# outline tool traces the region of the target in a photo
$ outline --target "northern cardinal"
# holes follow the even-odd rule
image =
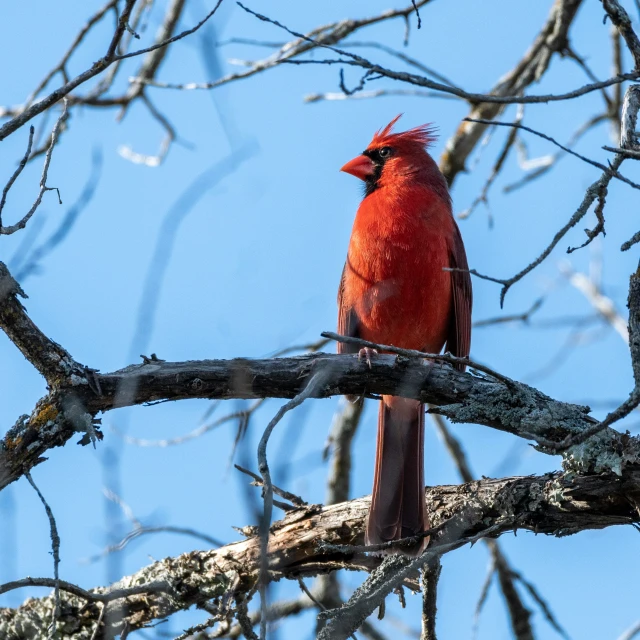
[[[365,182],[365,195],[356,214],[338,294],[338,333],[378,343],[438,354],[446,344],[446,350],[457,356],[468,356],[470,347],[472,291],[464,245],[452,213],[451,200],[445,179],[426,149],[435,139],[433,129],[425,125],[400,133],[391,132],[399,116],[376,134],[364,152],[340,168]],[[416,400],[393,396],[382,396],[378,420],[377,448],[372,499],[364,539],[370,545],[417,535],[430,528],[425,505],[423,472],[425,406]],[[426,537],[408,550],[412,555],[421,552],[429,542]],[[357,353],[357,346],[338,343],[338,353]]]

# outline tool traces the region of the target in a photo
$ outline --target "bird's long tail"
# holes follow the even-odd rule
[[[366,544],[371,545],[416,535],[430,528],[425,506],[424,481],[424,405],[418,401],[394,396],[383,396],[379,411],[376,458],[372,499],[365,535]],[[421,553],[428,544],[428,538],[424,538],[421,542],[405,551],[412,555]]]

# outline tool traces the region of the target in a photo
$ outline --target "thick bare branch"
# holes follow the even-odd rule
[[[50,387],[55,387],[69,380],[73,374],[82,368],[64,348],[51,340],[31,321],[18,297],[26,298],[26,295],[19,285],[13,278],[4,264],[0,261],[0,327],[18,348],[29,362],[43,375]]]
[[[460,372],[446,365],[427,364],[421,359],[380,355],[370,366],[351,355],[314,354],[290,358],[264,359],[209,360],[177,363],[152,361],[107,374],[96,373],[78,366],[68,378],[68,385],[42,399],[30,417],[22,417],[5,437],[0,450],[0,489],[20,477],[24,471],[38,463],[46,450],[63,444],[78,431],[87,431],[92,419],[101,411],[159,400],[254,398],[272,397],[293,398],[306,386],[310,375],[319,367],[330,367],[331,373],[325,384],[314,391],[313,396],[390,394],[413,398],[438,406],[438,412],[456,421],[480,424],[544,443],[566,441],[571,435],[576,437],[597,423],[588,413],[588,408],[554,400],[528,385]],[[640,461],[640,443],[636,437],[627,437],[607,427],[597,437],[563,452],[565,466],[581,471],[613,469],[620,474],[627,465]],[[0,309],[0,319],[17,306],[18,320],[32,326],[14,297]],[[56,376],[68,364],[68,360],[58,359],[51,365]],[[26,345],[38,354],[40,333],[36,331],[35,337]],[[49,341],[44,344],[55,355],[60,347]],[[44,364],[49,364],[50,352],[44,349]],[[77,420],[69,421],[70,405]]]
[[[623,7],[615,0],[602,0],[602,5],[613,23],[617,28],[620,34],[624,39],[631,54],[634,60],[636,70],[640,68],[640,41],[632,26],[631,19]]]
[[[305,387],[311,374],[319,368],[329,372],[325,381],[312,391],[312,398],[341,394],[357,395],[379,393],[412,397],[438,406],[439,412],[457,421],[481,424],[545,443],[567,442],[592,428],[596,421],[589,417],[587,408],[555,401],[534,389],[503,377],[478,364],[489,376],[483,377],[459,372],[448,366],[425,365],[421,357],[398,358],[382,355],[368,366],[353,356],[308,355],[294,358],[173,363],[153,360],[109,374],[99,374],[80,365],[62,348],[39,331],[16,298],[23,293],[3,265],[0,280],[4,294],[0,302],[0,326],[48,381],[51,391],[38,404],[30,417],[22,417],[4,438],[0,452],[0,489],[15,480],[41,461],[42,454],[53,447],[62,445],[78,431],[88,434],[90,442],[100,435],[93,428],[93,421],[98,412],[152,401],[197,398],[255,398],[272,397],[295,398]],[[607,428],[591,441],[577,445],[564,452],[565,466],[581,471],[614,469],[618,473],[640,459],[640,445],[637,438],[629,438]],[[444,361],[452,356],[431,356]],[[401,351],[406,355],[429,355]]]
[[[454,517],[459,527],[460,544],[469,536],[495,535],[515,528],[555,535],[565,535],[588,529],[635,522],[640,518],[629,498],[640,478],[635,474],[624,482],[613,474],[594,476],[564,476],[559,473],[542,476],[515,477],[498,480],[485,479],[467,485],[434,487],[426,490],[428,504],[433,505],[432,520],[436,525]],[[194,605],[228,597],[230,587],[235,584],[233,596],[239,598],[256,587],[259,574],[261,546],[259,537],[255,536],[215,550],[195,551],[154,563],[107,589],[101,588],[93,591],[97,596],[94,602],[82,597],[80,588],[75,595],[61,594],[62,615],[57,628],[70,639],[88,637],[97,624],[105,594],[137,584],[140,594],[119,600],[113,608],[122,614],[107,617],[111,626],[103,630],[105,639],[113,638],[127,623],[133,629]],[[283,520],[273,524],[269,544],[269,569],[272,580],[325,573],[341,568],[373,570],[381,560],[352,553],[340,554],[323,550],[322,544],[359,544],[363,541],[364,522],[371,498],[367,497],[327,507],[316,505],[290,512]],[[39,599],[31,599],[17,609],[0,609],[0,636],[8,640],[34,640],[41,637],[53,611],[54,599],[52,595]],[[18,635],[16,629],[31,629],[30,635]],[[150,589],[156,583],[163,588]]]

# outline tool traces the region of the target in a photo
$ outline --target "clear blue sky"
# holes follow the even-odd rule
[[[47,238],[80,194],[90,174],[92,150],[99,149],[104,160],[96,193],[66,240],[24,284],[31,319],[82,362],[106,372],[138,361],[138,354],[154,352],[166,360],[264,356],[292,344],[317,340],[321,331],[335,328],[335,298],[353,217],[362,193],[355,179],[337,170],[365,147],[375,130],[403,111],[402,128],[434,121],[441,136],[432,153],[437,157],[469,108],[461,101],[402,97],[304,104],[305,94],[338,90],[338,67],[284,66],[213,92],[149,90],[153,101],[174,124],[184,144],[174,144],[165,162],[157,169],[130,163],[117,152],[121,145],[154,154],[164,133],[138,104],[118,123],[115,110],[74,109],[69,129],[54,153],[48,183],[61,188],[63,207],[50,192],[26,231],[0,240],[0,259],[12,263],[23,241],[39,227],[35,247]],[[169,524],[195,528],[228,542],[238,537],[231,527],[249,524],[253,517],[245,501],[244,478],[228,467],[235,429],[229,424],[195,441],[169,448],[144,448],[124,444],[113,428],[150,440],[181,436],[199,425],[210,403],[193,401],[112,412],[104,416],[105,441],[95,450],[70,443],[32,473],[55,513],[62,540],[61,576],[86,588],[107,582],[106,563],[82,563],[105,547],[104,462],[108,452],[120,453],[122,496],[143,524]],[[575,269],[585,271],[596,253],[602,253],[604,288],[624,314],[628,277],[637,264],[637,249],[621,255],[618,247],[638,229],[637,193],[615,181],[606,200],[607,237],[570,257],[563,250],[584,240],[583,228],[595,224],[592,213],[542,265],[510,291],[501,312],[497,285],[474,279],[475,320],[523,311],[544,294],[545,303],[530,327],[504,326],[474,331],[471,356],[510,376],[531,382],[557,399],[591,403],[624,399],[631,386],[628,350],[617,333],[595,322],[585,342],[547,376],[532,378],[568,340],[569,328],[540,328],[542,320],[593,313],[585,299],[562,279],[557,265],[568,258]],[[557,539],[524,532],[501,539],[512,564],[539,588],[572,638],[614,639],[638,617],[636,577],[640,570],[637,533],[628,526]],[[422,9],[423,29],[413,30],[407,52],[470,90],[485,91],[518,60],[545,19],[551,2],[435,2]],[[461,226],[471,267],[500,278],[512,275],[537,255],[577,207],[598,170],[567,156],[549,176],[505,196],[501,188],[524,175],[513,153],[490,195],[493,228],[482,205]],[[64,51],[98,3],[33,1],[28,12],[17,2],[0,7],[4,33],[0,43],[2,104],[20,104]],[[327,468],[320,455],[338,399],[315,401],[287,416],[277,429],[269,450],[286,485],[309,501],[323,501]],[[0,580],[52,575],[48,522],[36,495],[23,478],[0,494]],[[474,609],[489,561],[485,547],[477,545],[446,556],[439,595],[439,629],[442,638],[469,638]],[[505,434],[472,424],[452,427],[462,439],[477,475],[537,474],[557,469],[560,462]],[[45,393],[44,381],[0,333],[0,428],[5,431]],[[374,15],[389,7],[389,0],[291,3],[271,2],[267,13],[298,31],[343,18]],[[572,102],[525,107],[526,124],[565,141],[581,123],[602,110],[602,98],[593,94]],[[572,30],[572,44],[602,79],[610,76],[609,25],[603,25],[600,3],[584,5]],[[207,81],[213,53],[198,35],[175,44],[157,77],[172,82]],[[145,280],[162,225],[172,221],[170,258],[150,328],[134,339]],[[181,536],[157,535],[134,542],[110,569],[128,575],[155,559],[196,548],[202,544]],[[227,2],[203,35],[281,41],[286,35]],[[481,189],[508,132],[500,129],[471,161],[474,171],[457,179],[453,193],[455,211],[465,210]],[[353,497],[370,492],[375,442],[375,406],[370,403],[354,445]],[[427,484],[458,483],[457,472],[429,425],[425,460]],[[36,195],[41,163],[36,160],[13,188],[2,219],[9,224],[25,212]],[[587,81],[574,61],[557,59],[535,93],[572,89]],[[478,639],[510,638],[504,607],[494,585],[482,616]],[[281,402],[273,400],[256,413],[240,452],[255,467],[256,441]],[[5,183],[26,146],[26,127],[2,143],[0,185]],[[395,21],[363,31],[355,40],[377,40],[402,49],[404,23]],[[111,22],[71,62],[72,73],[83,71],[104,52]],[[587,134],[577,149],[602,162],[607,156],[600,147],[611,142],[607,123]],[[212,184],[189,210],[173,207],[194,179],[218,163],[205,180]],[[265,49],[230,44],[218,52],[226,70],[238,69],[227,60],[265,56]],[[309,613],[281,631],[280,638],[310,637],[312,618]],[[418,627],[420,599],[410,598],[407,613],[392,602],[389,612]],[[196,0],[181,27],[192,26],[212,4]],[[555,151],[547,142],[524,135],[533,157]],[[175,617],[165,628],[175,631],[201,618],[191,613]],[[534,621],[539,638],[557,637],[537,612]],[[1,604],[16,606],[28,593],[15,592],[2,597]],[[165,2],[151,12],[149,30],[156,31]],[[277,586],[274,596],[293,595],[297,587]],[[355,588],[365,576],[351,573],[343,581]],[[397,69],[402,65],[379,52],[371,55]],[[346,69],[347,85],[357,85],[359,73]],[[215,411],[219,416],[240,406],[231,401]],[[401,88],[380,79],[368,88]],[[638,178],[637,168],[625,165],[625,174]],[[133,62],[119,84],[136,69]]]

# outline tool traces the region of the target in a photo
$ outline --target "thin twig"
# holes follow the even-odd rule
[[[102,154],[99,149],[95,149],[92,154],[91,173],[81,193],[75,202],[71,205],[49,237],[27,254],[30,245],[26,245],[17,249],[10,263],[11,268],[15,271],[15,276],[18,281],[24,283],[26,279],[40,268],[45,257],[53,252],[68,236],[81,215],[89,205],[95,195],[102,169]],[[44,218],[35,218],[30,228],[37,222]],[[31,242],[35,242],[36,238],[34,236]]]
[[[268,609],[267,596],[268,574],[268,552],[269,532],[272,515],[274,489],[271,478],[266,452],[268,442],[274,428],[286,413],[301,404],[325,384],[330,374],[331,368],[327,366],[315,373],[309,380],[304,390],[291,400],[282,406],[267,426],[261,438],[258,448],[258,466],[264,485],[264,492],[263,496],[264,506],[263,514],[260,525],[261,553],[259,587],[261,603],[260,640],[266,640],[267,628],[267,613]]]
[[[640,69],[640,40],[633,29],[630,17],[622,6],[615,0],[601,0],[603,7],[625,41],[630,52],[634,60],[634,65],[636,69]]]
[[[552,143],[557,146],[565,152],[578,158],[586,163],[596,167],[606,173],[610,172],[613,176],[632,187],[636,189],[640,189],[640,184],[634,182],[622,175],[611,166],[606,166],[574,151],[568,147],[560,143],[550,136],[526,126],[516,122],[501,122],[492,120],[488,120],[468,118],[464,118],[465,121],[475,122],[482,124],[489,124],[497,126],[504,126],[524,130],[540,137]]]
[[[52,510],[31,476],[30,472],[26,469],[25,477],[36,492],[45,509],[50,526],[50,537],[51,541],[54,566],[55,596],[55,604],[52,621],[49,630],[49,638],[55,638],[57,627],[57,621],[60,616],[61,611],[60,600],[60,582],[59,575],[60,553],[60,539],[55,519]]]
[[[150,100],[146,94],[140,92],[140,98],[147,108],[152,117],[165,129],[166,133],[160,144],[159,152],[154,155],[145,154],[134,151],[132,147],[128,145],[121,145],[118,149],[118,153],[125,159],[135,164],[142,164],[146,166],[154,168],[160,166],[166,157],[176,136],[176,132],[173,126],[169,121],[155,106]]]
[[[56,187],[47,187],[46,183],[53,150],[57,140],[61,124],[65,121],[68,116],[66,99],[65,98],[63,110],[54,127],[51,136],[51,141],[47,152],[45,158],[43,169],[40,181],[40,189],[35,202],[25,216],[16,224],[6,227],[0,226],[0,235],[10,235],[19,230],[24,228],[41,203],[43,196],[45,192],[55,190],[58,195],[59,204],[62,204],[59,191]],[[31,145],[32,134],[30,134],[30,138],[29,149]]]
[[[541,307],[544,301],[544,298],[538,298],[528,310],[522,313],[502,316],[475,321],[472,326],[475,328],[481,328],[498,324],[502,324],[516,322],[521,322],[525,324],[528,324],[531,318]]]
[[[541,177],[553,169],[565,154],[564,151],[560,150],[554,154],[520,163],[524,170],[532,169],[519,179],[503,187],[503,193],[510,193]],[[567,146],[571,148],[575,146],[586,133],[602,122],[609,118],[608,114],[601,113],[595,116],[586,121],[579,127],[574,132],[567,142]],[[524,141],[519,138],[517,142],[519,150],[525,150]]]
[[[108,589],[102,592],[92,591],[88,591],[76,585],[63,580],[57,580],[49,578],[34,578],[29,577],[2,584],[0,584],[0,595],[16,589],[31,587],[38,587],[55,588],[57,584],[60,590],[89,601],[101,602],[105,603],[135,595],[150,593],[167,593],[171,591],[171,585],[165,582],[154,582],[126,588]]]
[[[330,101],[371,99],[381,97],[396,97],[396,96],[446,99],[456,99],[451,96],[434,91],[426,91],[406,89],[400,89],[396,90],[388,89],[379,89],[375,90],[361,91],[352,95],[347,94],[343,92],[332,92],[308,94],[304,96],[303,101],[306,103],[310,103],[322,101]]]
[[[100,613],[94,630],[91,636],[90,640],[96,640],[101,632],[101,627],[104,616],[106,611],[108,607],[108,603],[103,603],[101,607]]]
[[[230,413],[202,426],[198,427],[185,435],[170,439],[158,440],[151,440],[133,437],[122,433],[112,426],[112,430],[123,438],[123,440],[129,444],[142,447],[158,447],[163,448],[183,444],[199,437],[228,422],[236,420],[244,420],[251,416],[265,401],[265,399],[260,399],[253,403],[246,409]]]
[[[520,95],[513,95],[509,96],[471,93],[460,89],[435,82],[423,77],[404,72],[398,72],[382,67],[354,54],[314,39],[306,35],[292,30],[276,20],[252,10],[241,3],[237,2],[240,7],[260,20],[274,25],[286,31],[290,34],[312,44],[317,47],[325,48],[347,58],[346,60],[337,60],[332,62],[361,67],[383,76],[421,86],[452,94],[473,103],[490,102],[501,104],[515,104],[544,103],[572,99],[603,88],[629,80],[633,80],[639,77],[640,73],[636,72],[615,77],[602,82],[588,84],[572,91],[561,94],[533,95],[526,96]],[[211,83],[208,89],[228,81],[223,78],[216,83]],[[317,61],[309,60],[311,64],[325,64],[329,61]],[[280,60],[276,63],[291,62],[287,60]]]
[[[273,485],[273,492],[283,498],[290,501],[294,505],[298,507],[303,507],[308,505],[308,502],[304,501],[301,497],[285,490],[279,488],[275,485]],[[256,486],[263,486],[263,479],[257,474],[235,463],[234,467],[238,470],[254,479]]]
[[[2,229],[2,211],[5,205],[8,192],[26,165],[30,155],[33,141],[34,133],[35,130],[33,126],[30,126],[30,128],[27,149],[16,170],[7,183],[4,188],[0,200],[0,229]]]
[[[449,522],[449,519],[422,532],[414,536],[407,537],[371,545],[342,545],[327,543],[323,543],[318,547],[322,551],[351,555],[358,553],[374,553],[396,549],[411,548],[426,537],[429,537],[442,531]]]
[[[480,593],[474,612],[474,616],[471,636],[472,640],[476,640],[479,627],[480,615],[488,597],[489,592],[495,573],[495,565],[493,559],[492,559],[484,581],[480,591]]]
[[[605,145],[601,147],[602,149],[618,154],[620,154],[628,158],[640,160],[640,151],[632,149],[626,149],[619,147],[613,147]]]
[[[313,342],[300,345],[295,345],[283,348],[271,353],[269,357],[280,357],[292,353],[303,351],[314,353],[319,351],[329,343],[329,339],[324,338]]]
[[[500,173],[504,165],[506,159],[517,138],[517,128],[513,127],[506,139],[503,147],[496,160],[489,176],[481,192],[472,203],[468,209],[458,214],[458,218],[465,219],[469,217],[480,202],[484,203],[488,207],[488,193],[491,186]],[[524,115],[522,105],[517,112],[515,123],[519,123]],[[481,122],[477,119],[465,118],[466,121]],[[488,122],[494,123],[493,120]]]
[[[638,621],[620,635],[617,640],[632,640],[637,637],[640,633],[640,621]]]
[[[225,543],[208,535],[191,528],[168,525],[150,526],[141,526],[135,528],[124,536],[119,542],[109,545],[101,552],[86,559],[86,563],[93,563],[110,554],[116,552],[123,550],[130,542],[142,536],[159,533],[174,533],[189,536],[205,542],[213,547],[219,547],[224,545]]]
[[[621,246],[621,251],[625,251],[629,250],[632,246],[640,242],[640,231],[638,231],[627,241],[624,242]]]
[[[85,24],[76,35],[73,41],[60,61],[41,81],[29,96],[25,102],[25,106],[30,106],[40,93],[57,73],[60,73],[65,81],[67,81],[67,75],[66,66],[70,58],[76,51],[89,31],[95,25],[111,10],[116,8],[119,0],[109,0],[106,4],[93,15]]]
[[[604,194],[612,177],[624,160],[623,156],[617,155],[608,169],[587,190],[580,205],[568,221],[554,236],[549,244],[540,255],[520,271],[510,278],[506,279],[493,278],[479,273],[474,269],[467,271],[471,274],[486,280],[498,283],[502,285],[500,296],[500,305],[503,306],[505,297],[510,288],[543,262],[569,230],[574,227],[587,213],[593,202]]]
[[[417,29],[420,29],[422,24],[419,12],[418,7],[416,4],[416,0],[411,0],[413,7],[414,7],[417,19]]]
[[[567,640],[569,640],[569,636],[565,629],[560,624],[553,614],[548,604],[538,591],[534,584],[528,581],[518,572],[512,571],[513,577],[519,581],[526,589],[533,599],[538,605],[544,616],[547,621],[557,633]]]
[[[327,479],[327,489],[325,504],[334,504],[347,501],[350,496],[351,454],[351,446],[362,416],[365,400],[363,398],[354,403],[343,399],[343,407],[334,417],[331,428],[323,453],[323,458],[326,459],[330,449],[332,454],[329,464],[330,468]]]
[[[248,614],[247,599],[245,598],[240,598],[237,602],[236,618],[247,640],[259,640],[252,627],[252,622]],[[260,622],[262,628],[264,620],[265,628],[267,620],[266,617],[267,611],[261,610],[262,616]],[[266,640],[261,637],[260,640]]]
[[[616,308],[614,301],[609,297],[605,295],[601,289],[594,280],[585,274],[574,270],[570,264],[561,263],[560,268],[561,273],[569,280],[570,284],[583,294],[587,300],[604,321],[610,325],[618,334],[627,345],[629,344],[629,332],[626,320],[624,320]]]

